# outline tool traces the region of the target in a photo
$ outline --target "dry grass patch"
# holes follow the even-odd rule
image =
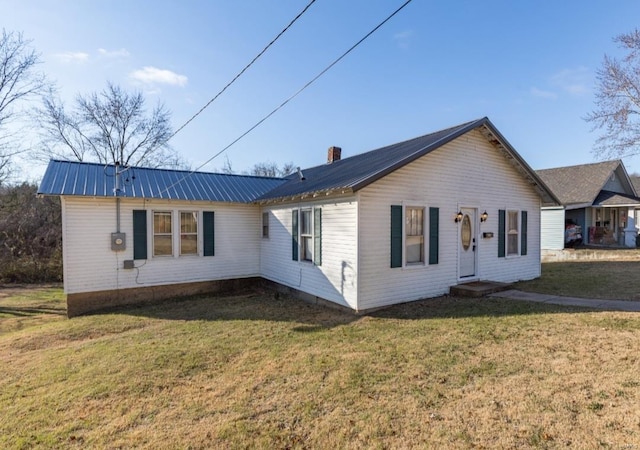
[[[415,448],[632,448],[640,445],[640,314],[599,312],[507,300],[442,298],[402,305],[360,318],[287,298],[277,298],[262,292],[229,297],[195,299],[68,320],[56,315],[48,321],[38,320],[0,334],[0,447],[19,448]]]
[[[549,294],[602,299],[640,300],[640,261],[583,261],[579,262],[551,262],[542,264],[542,273],[539,279],[519,283],[515,286],[522,290]]]

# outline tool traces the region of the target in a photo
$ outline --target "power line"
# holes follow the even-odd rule
[[[170,140],[178,133],[197,117],[212,103],[221,95],[251,66],[287,31],[310,7],[317,0],[311,0],[299,14],[274,38],[262,50],[229,82],[210,100],[198,111],[181,126],[174,131],[167,139],[165,143]]]
[[[409,4],[413,0],[406,0],[403,4],[364,36],[313,78],[287,99],[230,143],[199,166],[183,176],[183,177],[160,192],[165,192],[177,185],[196,172],[208,164],[259,126],[301,93],[316,81],[350,53]]]

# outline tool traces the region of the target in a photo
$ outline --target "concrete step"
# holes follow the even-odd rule
[[[473,281],[471,282],[463,283],[450,287],[450,295],[454,296],[469,297],[481,297],[512,288],[512,284],[508,283],[503,283],[492,281]]]

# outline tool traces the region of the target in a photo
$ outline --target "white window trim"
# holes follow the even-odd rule
[[[505,222],[504,237],[505,258],[517,258],[521,257],[521,230],[522,214],[522,210],[517,208],[505,208]],[[517,238],[516,243],[517,249],[516,253],[510,254],[508,242],[509,242],[509,213],[515,212],[517,216]]]
[[[428,257],[428,237],[429,233],[428,212],[429,211],[428,207],[424,202],[416,201],[401,201],[402,209],[402,269],[410,270],[423,269],[428,267],[427,261]],[[406,236],[406,212],[408,208],[423,209],[423,226],[422,261],[413,263],[407,263]]]
[[[151,248],[152,258],[161,258],[165,259],[174,257],[175,253],[174,248],[174,231],[175,227],[173,210],[169,209],[155,209],[151,211],[150,231],[151,243]],[[156,236],[155,229],[155,219],[156,213],[170,213],[171,233],[171,254],[167,255],[156,255],[155,240]],[[165,236],[168,233],[157,234]]]
[[[315,251],[314,218],[314,213],[315,207],[302,207],[298,209],[298,261],[300,262],[313,264]],[[310,213],[309,223],[310,227],[310,234],[302,234],[302,221],[303,211],[309,211]],[[305,259],[303,252],[303,237],[310,237],[311,255],[311,259]]]
[[[202,239],[202,218],[201,220],[202,214],[200,209],[180,209],[177,213],[177,224],[175,236],[177,243],[178,253],[177,251],[177,256],[182,258],[197,257],[203,255],[202,246],[203,246]],[[182,213],[196,213],[196,252],[194,253],[182,254],[182,232],[181,227]],[[193,235],[193,232],[188,234]]]
[[[147,221],[147,244],[150,249],[151,259],[186,258],[202,257],[204,253],[203,226],[203,211],[210,211],[200,208],[160,208],[150,210],[151,219]],[[154,224],[154,218],[156,213],[171,213],[171,225],[172,229],[171,238],[171,255],[156,255],[154,245],[155,241]],[[181,254],[181,231],[180,227],[181,217],[181,213],[194,213],[197,215],[197,242],[196,246],[197,252],[192,254]]]

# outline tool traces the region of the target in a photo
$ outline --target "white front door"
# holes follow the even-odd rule
[[[476,273],[476,210],[469,208],[461,208],[462,218],[458,224],[459,230],[459,278],[475,277]]]

